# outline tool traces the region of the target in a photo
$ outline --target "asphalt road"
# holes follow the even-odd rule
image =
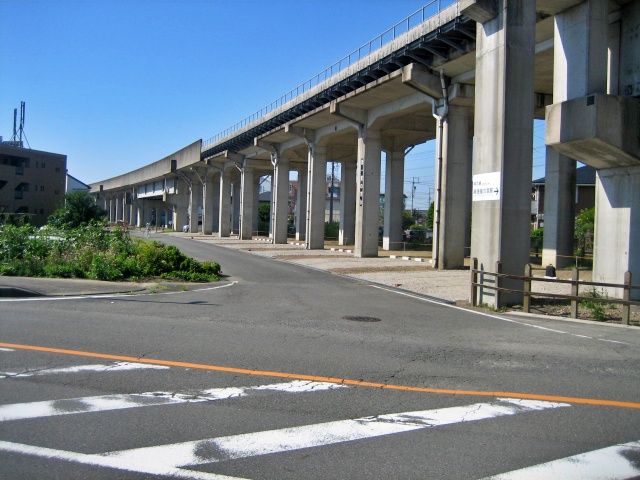
[[[0,302],[0,477],[9,479],[198,478],[293,479],[462,479],[477,479],[525,468],[532,477],[515,474],[502,478],[632,478],[640,475],[640,444],[640,412],[640,330],[476,314],[342,277],[186,239],[161,236],[195,258],[219,260],[227,277],[222,283],[197,291],[95,299]],[[593,477],[561,470],[567,468],[603,469],[609,476]],[[576,460],[565,458],[604,449]]]

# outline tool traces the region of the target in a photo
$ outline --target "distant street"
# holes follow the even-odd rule
[[[640,468],[640,329],[479,314],[432,302],[375,285],[187,239],[155,235],[196,258],[218,260],[227,278],[194,291],[74,300],[0,301],[0,477],[4,479],[126,479],[161,478],[214,479],[480,479],[501,474],[502,479],[547,478],[638,478]]]

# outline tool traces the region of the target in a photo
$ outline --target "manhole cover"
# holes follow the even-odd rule
[[[344,316],[343,319],[351,321],[362,322],[380,322],[381,320],[382,319],[376,317],[362,316]]]

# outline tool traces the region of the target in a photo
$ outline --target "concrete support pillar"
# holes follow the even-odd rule
[[[115,208],[114,199],[112,196],[109,200],[108,217],[109,223],[114,223],[115,221]]]
[[[232,214],[231,227],[234,234],[240,230],[240,223],[241,201],[240,199],[241,195],[241,177],[238,172],[234,172],[235,174],[232,185]]]
[[[553,102],[558,103],[585,96],[592,93],[603,93],[607,92],[608,32],[608,0],[589,0],[554,16],[554,77]],[[552,264],[558,267],[566,266],[572,264],[575,209],[576,161],[564,156],[547,146],[546,155],[543,253],[542,258],[543,265]]]
[[[358,257],[376,257],[378,253],[379,198],[380,188],[381,137],[378,131],[362,128],[358,136],[357,185],[357,190],[354,255]]]
[[[598,170],[596,177],[596,194],[593,281],[619,284],[623,283],[625,271],[630,271],[632,275],[632,283],[636,285],[640,283],[640,166],[623,167]],[[608,296],[622,298],[622,289],[604,289]],[[640,290],[631,290],[630,300],[640,300]]]
[[[385,188],[384,216],[383,245],[383,250],[390,250],[399,249],[402,239],[403,187],[404,189],[404,159],[405,157],[404,148],[400,148],[386,153]]]
[[[471,186],[470,172],[472,148],[471,123],[471,111],[468,107],[456,106],[449,106],[448,113],[442,124],[442,129],[437,128],[437,142],[436,151],[440,151],[440,143],[442,147],[441,170],[441,177],[440,182],[436,179],[436,185],[440,183],[440,192],[436,191],[435,205],[439,210],[436,215],[434,227],[434,233],[433,252],[434,266],[441,270],[460,268],[464,267],[464,261],[468,215],[468,197]]]
[[[213,172],[205,172],[204,177],[204,182],[202,185],[202,205],[203,209],[202,214],[202,233],[206,235],[212,234],[214,225],[214,218],[216,218],[216,208],[215,210],[216,199],[219,199],[219,194],[216,187],[219,187],[219,182],[215,181]]]
[[[123,195],[122,200],[123,205],[122,220],[125,223],[129,223],[130,215],[130,206],[128,202],[127,195],[126,191]]]
[[[144,216],[143,218],[144,212],[142,202],[141,200],[136,200],[135,205],[135,209],[136,227],[140,228],[144,226]]]
[[[253,213],[252,230],[258,234],[256,235],[263,235],[265,232],[258,232],[259,228],[259,205],[260,207],[259,194],[260,182],[261,176],[254,174],[253,199],[253,206],[254,204]]]
[[[273,201],[272,221],[273,227],[273,235],[274,243],[283,244],[287,244],[288,222],[289,177],[289,163],[288,159],[282,158],[278,158],[277,162],[274,168],[274,182],[275,190],[272,195]]]
[[[576,161],[562,155],[551,147],[546,147],[545,187],[544,192],[544,228],[542,262],[543,266],[551,264],[559,268],[570,265],[572,261],[574,238],[575,215]]]
[[[256,187],[254,179],[254,173],[252,167],[243,167],[241,175],[241,191],[240,206],[241,210],[240,217],[240,227],[239,238],[242,240],[248,240],[252,239],[254,214],[253,214],[255,203],[254,205]]]
[[[326,192],[326,147],[313,144],[309,145],[307,178],[308,182],[307,187],[307,206],[306,221],[305,244],[307,249],[324,249],[324,235]]]
[[[273,217],[275,197],[274,193],[275,191],[275,185],[273,171],[269,176],[269,180],[271,196],[270,202],[269,219],[269,232],[268,237],[273,239],[273,229],[274,231]]]
[[[189,232],[194,233],[198,233],[199,229],[198,223],[199,211],[202,200],[203,189],[200,181],[195,174],[191,179],[191,184],[189,190]]]
[[[128,221],[130,225],[136,225],[137,219],[136,195],[135,189],[131,189],[130,196],[129,208],[128,217]]]
[[[536,13],[535,2],[509,0],[498,0],[497,17],[477,25],[475,109],[475,155],[473,169],[473,202],[471,255],[478,258],[480,268],[494,273],[497,262],[501,262],[503,272],[520,276],[529,258],[530,200],[532,156],[534,46]],[[511,303],[520,303],[523,295],[503,292],[498,294],[488,289],[481,289],[480,301],[496,307]],[[501,286],[522,290],[522,281],[502,279]]]
[[[296,240],[300,241],[305,240],[306,226],[306,215],[307,209],[306,205],[307,199],[308,174],[307,169],[301,169],[298,170],[298,185],[295,214]]]
[[[220,195],[219,204],[219,218],[218,222],[219,226],[218,233],[218,237],[229,237],[231,228],[231,185],[230,172],[225,170],[224,169],[220,176],[220,186],[219,191]]]
[[[116,197],[115,204],[115,220],[113,221],[117,222],[122,220],[123,206],[123,199],[121,195],[117,195]]]
[[[351,161],[344,161],[341,166],[341,180],[340,213],[339,240],[339,245],[353,245],[355,241],[356,194],[357,187],[356,176],[356,170],[357,162]]]

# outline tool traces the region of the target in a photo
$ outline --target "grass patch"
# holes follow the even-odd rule
[[[138,280],[146,278],[160,277],[164,279],[204,282],[217,281],[220,275],[220,265],[215,262],[200,262],[186,256],[175,247],[165,245],[159,242],[140,239],[132,239],[124,229],[108,230],[103,222],[92,222],[75,228],[56,228],[48,226],[38,230],[29,225],[22,226],[4,225],[0,227],[0,275],[66,278],[84,278],[100,280]]]

